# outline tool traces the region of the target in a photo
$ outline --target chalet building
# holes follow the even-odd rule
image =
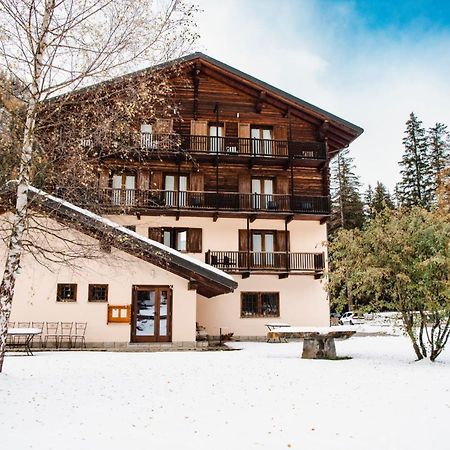
[[[96,209],[103,218],[127,228],[133,239],[140,235],[150,247],[154,243],[160,249],[173,249],[171,255],[201,263],[184,266],[183,273],[171,270],[166,262],[128,254],[131,259],[125,266],[103,265],[101,261],[88,261],[83,268],[75,270],[65,267],[51,273],[30,264],[31,275],[24,275],[12,312],[12,321],[27,320],[87,321],[87,342],[194,342],[196,322],[211,335],[219,335],[219,328],[240,337],[264,336],[267,330],[264,324],[276,321],[299,326],[323,326],[329,324],[329,305],[322,278],[327,262],[325,242],[327,238],[326,223],[330,213],[329,161],[364,131],[355,125],[225,64],[201,53],[194,54],[150,70],[161,70],[177,63],[181,69],[171,81],[177,108],[177,115],[137,119],[128,124],[127,132],[80,135],[80,145],[94,149],[101,156],[98,187],[80,192],[72,201],[83,211]],[[117,148],[139,149],[140,158],[117,158]],[[67,198],[63,187],[54,191],[57,198]],[[45,289],[36,285],[36,279],[46,279]],[[86,228],[81,233],[93,237]],[[128,251],[118,247],[113,253]]]

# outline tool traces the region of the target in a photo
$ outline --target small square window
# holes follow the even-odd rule
[[[77,291],[77,284],[58,284],[57,287],[57,301],[60,302],[74,302],[76,301]]]
[[[108,285],[106,284],[89,284],[88,301],[91,302],[107,302],[108,300]]]

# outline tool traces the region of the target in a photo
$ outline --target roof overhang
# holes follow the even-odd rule
[[[144,237],[118,224],[43,191],[29,185],[28,195],[31,201],[30,206],[36,208],[44,210],[48,216],[89,236],[99,239],[103,239],[112,246],[131,255],[148,262],[188,280],[191,284],[195,286],[198,293],[209,298],[215,296],[232,292],[237,288],[237,282],[229,275],[222,271],[170,248],[160,243]]]

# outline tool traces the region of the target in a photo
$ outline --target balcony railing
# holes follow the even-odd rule
[[[289,212],[322,215],[330,213],[329,197],[318,197],[277,194],[267,194],[223,192],[155,190],[121,189],[106,188],[102,189],[84,189],[70,190],[59,188],[57,192],[59,196],[69,199],[79,205],[89,207],[93,206],[111,208],[118,207],[123,208],[174,209],[231,211],[278,212],[285,213]]]
[[[97,146],[103,148],[105,152],[126,149],[153,152],[185,151],[198,154],[246,156],[268,158],[295,158],[302,159],[325,160],[326,156],[325,143],[313,141],[309,142],[301,141],[246,138],[232,137],[217,137],[197,135],[162,134],[140,133],[131,132],[127,133],[106,133],[81,139],[81,144],[85,147]]]
[[[323,272],[324,268],[324,253],[318,253],[280,252],[264,252],[242,251],[213,251],[209,250],[205,255],[205,262],[213,266],[228,272],[242,272],[251,271],[290,272],[294,271],[301,272]]]

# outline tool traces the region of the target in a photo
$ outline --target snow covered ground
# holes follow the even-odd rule
[[[352,356],[352,360],[324,361],[299,359],[301,344],[232,343],[233,347],[244,350],[231,352],[126,353],[80,352],[60,352],[38,353],[33,357],[7,355],[4,374],[0,374],[0,449],[80,450],[87,449],[179,449],[214,450],[281,449],[362,450],[437,449],[449,449],[448,425],[450,417],[450,350],[446,351],[439,362],[433,364],[426,361],[415,363],[411,346],[405,337],[373,337],[355,337],[337,344],[338,354]]]

